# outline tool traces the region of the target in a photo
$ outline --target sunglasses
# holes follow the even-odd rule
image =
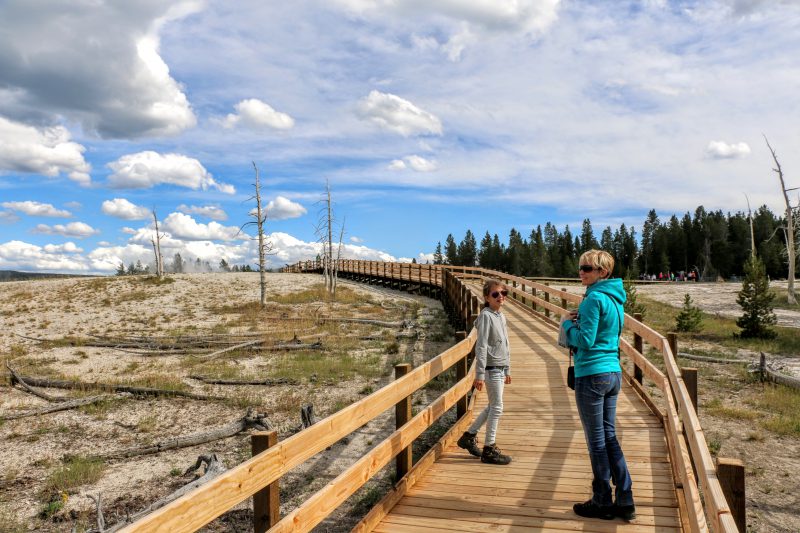
[[[491,297],[495,299],[499,298],[500,295],[504,296],[502,297],[507,297],[509,291],[505,290],[500,290],[502,291],[495,291],[490,294]]]
[[[591,272],[598,269],[590,265],[580,265],[578,270],[587,273]]]

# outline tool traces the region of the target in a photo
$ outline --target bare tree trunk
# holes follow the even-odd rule
[[[160,240],[161,236],[159,233],[158,221],[155,208],[152,211],[155,227],[155,240],[151,242],[153,242],[154,246],[154,250],[156,262],[156,274],[159,278],[163,276],[164,272],[163,259],[160,248]]]
[[[253,163],[255,174],[255,195],[257,206],[257,210],[256,214],[257,218],[258,238],[259,267],[260,277],[260,306],[266,307],[266,280],[265,275],[266,271],[265,258],[265,250],[264,225],[267,216],[262,216],[260,189],[259,171],[254,161]]]
[[[333,288],[332,293],[335,300],[337,281],[338,283],[338,277],[339,263],[341,259],[342,242],[345,229],[345,219],[343,219],[341,228],[340,233],[339,246],[338,244],[337,257],[334,266],[333,284]]]
[[[333,272],[332,240],[332,215],[331,198],[329,182],[326,179],[327,212],[327,242],[328,250],[327,255],[329,264],[328,269],[328,274],[327,287],[330,292],[334,292]]]
[[[775,153],[765,135],[764,138],[777,167],[772,170],[777,173],[779,178],[786,207],[786,243],[788,259],[788,274],[787,299],[789,304],[793,305],[797,305],[797,301],[794,284],[795,280],[795,268],[796,262],[794,222],[793,217],[794,213],[788,197],[788,191],[785,185],[782,169]]]
[[[749,202],[749,199],[745,193],[745,195],[747,201],[748,209],[748,217],[750,230],[751,248],[751,257],[756,258],[756,247],[754,237],[754,231],[752,214]]]

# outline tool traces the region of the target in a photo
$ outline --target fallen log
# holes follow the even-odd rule
[[[206,466],[204,474],[200,477],[188,483],[165,497],[158,500],[135,514],[127,516],[125,520],[117,523],[107,529],[100,528],[97,532],[90,533],[113,533],[121,529],[129,524],[175,500],[202,485],[215,478],[227,470],[225,466],[218,458],[216,454],[198,456],[196,463],[187,469],[184,476],[200,467],[204,462]]]
[[[247,429],[252,428],[264,431],[272,428],[271,423],[267,420],[266,415],[249,411],[245,416],[216,429],[188,435],[168,438],[160,442],[144,446],[113,451],[90,457],[96,460],[107,460],[127,458],[157,453],[167,450],[187,447],[215,441],[233,436]]]
[[[76,399],[69,401],[65,401],[50,405],[37,409],[20,412],[6,415],[0,414],[0,420],[12,420],[42,415],[71,409],[100,402],[106,400],[116,399],[124,397],[124,393],[117,395],[105,395],[81,398]]]
[[[69,398],[52,396],[41,391],[37,391],[27,384],[16,372],[7,361],[6,366],[11,375],[11,383],[12,387],[16,383],[20,385],[23,389],[33,395],[41,398],[47,401],[54,402],[61,402],[69,400]]]
[[[85,382],[66,380],[60,380],[43,378],[28,376],[21,376],[22,379],[30,385],[38,387],[67,389],[76,390],[89,390],[93,389],[117,392],[125,392],[138,395],[171,396],[184,397],[199,400],[224,400],[224,397],[214,396],[195,393],[177,390],[161,389],[123,385],[111,384],[96,382]]]
[[[402,328],[407,329],[413,327],[413,321],[393,321],[393,322],[368,319],[341,317],[324,317],[320,316],[302,317],[284,317],[265,317],[268,319],[292,321],[332,322],[356,323],[363,324],[373,325],[390,328]]]
[[[683,352],[679,352],[677,355],[682,358],[704,362],[716,363],[725,364],[748,364],[752,362],[751,360],[737,359],[716,358],[712,357],[695,355]]]
[[[247,380],[238,380],[214,378],[196,375],[190,375],[189,377],[207,384],[226,385],[264,385],[268,386],[281,385],[295,385],[299,383],[298,380],[286,378],[271,378]]]

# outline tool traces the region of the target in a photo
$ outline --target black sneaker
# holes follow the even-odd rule
[[[601,506],[594,503],[590,500],[583,503],[578,503],[573,505],[573,510],[577,515],[588,518],[600,518],[606,520],[611,520],[615,518],[614,507],[612,506]]]
[[[632,521],[636,516],[635,509],[635,505],[626,505],[620,506],[615,504],[613,507],[615,516],[621,518],[626,521]]]
[[[511,457],[507,455],[502,454],[499,448],[494,445],[488,445],[483,448],[481,456],[481,462],[490,464],[505,465],[509,464],[511,461]]]
[[[481,452],[477,444],[476,434],[472,434],[468,432],[464,432],[462,436],[458,439],[457,444],[460,448],[467,450],[470,454],[477,457],[481,457]]]

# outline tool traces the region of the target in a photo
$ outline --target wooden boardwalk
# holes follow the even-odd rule
[[[664,428],[628,384],[623,384],[617,411],[617,432],[631,472],[638,516],[631,524],[620,520],[583,519],[572,512],[572,504],[591,497],[591,468],[573,393],[566,385],[567,356],[556,344],[557,330],[510,301],[504,308],[508,321],[512,360],[512,384],[505,389],[503,414],[498,428],[497,445],[514,459],[509,466],[486,465],[453,444],[408,492],[374,530],[378,532],[483,531],[515,531],[668,532],[682,529]],[[476,397],[475,414],[486,405],[486,394],[482,392]],[[482,431],[478,443],[484,444]]]

